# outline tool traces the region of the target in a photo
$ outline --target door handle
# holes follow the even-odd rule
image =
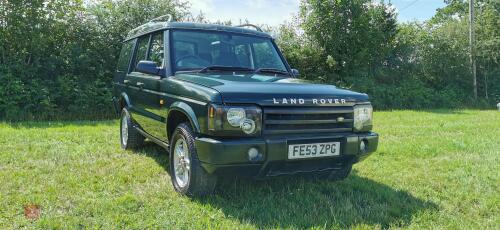
[[[130,82],[130,80],[124,80],[123,83],[125,84],[129,84]]]
[[[144,85],[145,84],[141,82],[137,82],[136,85],[142,88]]]

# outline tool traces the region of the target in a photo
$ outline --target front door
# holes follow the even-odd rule
[[[160,83],[162,76],[150,74],[142,73],[136,70],[138,61],[147,60],[156,62],[158,67],[161,67],[163,72],[165,64],[164,53],[164,32],[160,31],[151,35],[146,35],[138,38],[131,72],[126,77],[129,95],[132,106],[131,111],[133,117],[144,131],[162,141],[166,141],[166,133],[165,114],[167,113],[162,110],[162,105],[160,101],[162,97],[159,91],[160,87]]]

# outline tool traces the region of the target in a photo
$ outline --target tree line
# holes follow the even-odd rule
[[[277,31],[280,45],[291,64],[301,70],[304,78],[340,86],[368,93],[377,109],[407,108],[414,109],[438,108],[477,107],[494,108],[494,104],[500,100],[500,0],[484,0],[476,1],[476,16],[478,89],[480,98],[476,100],[473,95],[471,68],[469,60],[468,19],[468,1],[460,0],[446,0],[446,7],[439,9],[434,17],[425,22],[396,23],[396,8],[382,2],[365,0],[341,1],[317,0],[301,1],[301,11],[294,23],[284,25]]]
[[[433,18],[425,22],[398,23],[396,19],[397,13],[394,7],[381,1],[359,0],[302,0],[299,12],[292,22],[273,29],[278,44],[293,67],[300,70],[302,78],[368,93],[376,109],[423,109],[427,108],[490,107],[500,99],[500,67],[499,63],[500,33],[500,2],[493,0],[477,1],[476,26],[479,100],[472,98],[472,79],[469,62],[467,0],[446,0],[447,6],[440,9]],[[127,32],[155,17],[169,13],[177,20],[206,21],[202,16],[194,18],[189,12],[189,4],[176,0],[98,0],[94,1],[72,0],[2,0],[0,4],[0,120],[52,119],[99,119],[112,117],[111,83],[122,41]]]

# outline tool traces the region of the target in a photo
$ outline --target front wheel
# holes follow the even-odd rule
[[[182,194],[190,196],[201,196],[213,193],[217,180],[217,176],[208,174],[202,166],[198,159],[195,144],[194,134],[189,124],[183,123],[178,125],[172,136],[170,144],[170,173],[173,186],[176,191]]]

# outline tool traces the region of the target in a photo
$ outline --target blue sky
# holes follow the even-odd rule
[[[192,11],[195,15],[202,11],[209,20],[214,21],[220,20],[222,21],[231,20],[235,23],[239,23],[240,20],[248,19],[251,22],[257,24],[268,24],[274,26],[281,24],[285,21],[291,21],[294,14],[297,14],[299,7],[299,0],[187,0],[191,3]],[[415,20],[422,21],[428,19],[434,15],[436,9],[444,6],[443,0],[391,0],[392,4],[397,8],[399,13],[398,20],[404,22]],[[390,0],[385,0],[386,4]]]
[[[444,0],[416,0],[418,1],[412,0],[392,0],[391,2],[398,10],[398,20],[402,22],[412,21],[415,20],[422,21],[426,20],[430,18],[434,15],[437,8],[441,8],[445,6]],[[388,2],[388,0],[385,1]]]

